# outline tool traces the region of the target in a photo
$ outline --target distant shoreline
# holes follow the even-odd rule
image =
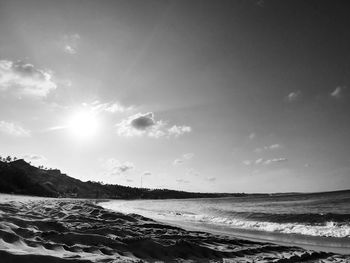
[[[201,198],[215,198],[234,197],[257,196],[277,196],[281,195],[310,194],[319,194],[323,192],[305,193],[290,192],[286,193],[212,193],[190,192],[166,189],[153,189],[132,187],[114,184],[104,184],[100,182],[89,181],[85,182],[69,176],[56,169],[47,169],[35,167],[22,159],[9,162],[0,161],[0,193],[23,195],[31,195],[45,197],[80,198],[91,199],[120,199],[124,200],[151,199],[178,199]],[[338,191],[330,191],[324,193],[335,193],[349,190],[340,190]]]

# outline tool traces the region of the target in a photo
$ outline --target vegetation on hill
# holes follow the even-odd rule
[[[89,198],[135,199],[154,199],[177,198],[197,198],[212,197],[241,196],[245,194],[230,194],[208,193],[198,193],[179,191],[164,189],[156,189],[138,188],[119,185],[105,184],[90,181],[86,182],[73,178],[64,174],[60,170],[54,169],[46,169],[35,167],[31,165],[22,159],[15,159],[13,160],[6,158],[0,160],[0,192],[7,193],[30,195],[49,197],[66,197]]]

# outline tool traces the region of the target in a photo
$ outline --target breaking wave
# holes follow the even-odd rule
[[[271,215],[271,220],[260,221],[243,218],[226,217],[202,215],[187,213],[171,212],[172,216],[180,217],[180,216],[187,220],[204,223],[229,226],[229,227],[249,230],[253,230],[291,234],[298,234],[314,236],[345,238],[350,238],[350,224],[344,220],[332,221],[321,221],[326,218],[342,219],[349,218],[349,216],[343,215],[330,214],[326,215],[318,214],[302,215]],[[280,222],[273,222],[272,218],[276,219],[277,216],[280,220]],[[262,215],[253,215],[249,217],[258,217]],[[267,218],[266,213],[264,218]]]

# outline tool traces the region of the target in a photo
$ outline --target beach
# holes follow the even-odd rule
[[[221,235],[212,234],[201,231],[188,231],[178,227],[169,225],[135,214],[125,214],[102,208],[92,200],[58,199],[0,195],[0,256],[1,262],[49,262],[183,262],[304,262],[350,262],[350,256],[326,252],[307,250],[298,247],[286,246],[265,242],[258,242]]]
[[[350,29],[350,0],[99,0],[0,0],[0,263],[337,263],[350,263]]]

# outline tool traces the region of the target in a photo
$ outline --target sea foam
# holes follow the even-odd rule
[[[228,226],[235,228],[250,230],[255,230],[271,232],[276,232],[290,234],[290,233],[314,236],[332,237],[343,238],[345,237],[350,238],[350,224],[340,224],[331,221],[316,225],[296,223],[281,223],[260,221],[240,219],[236,218],[230,218],[202,215],[183,213],[173,213],[173,216],[182,216],[187,220],[211,224],[216,224]]]

